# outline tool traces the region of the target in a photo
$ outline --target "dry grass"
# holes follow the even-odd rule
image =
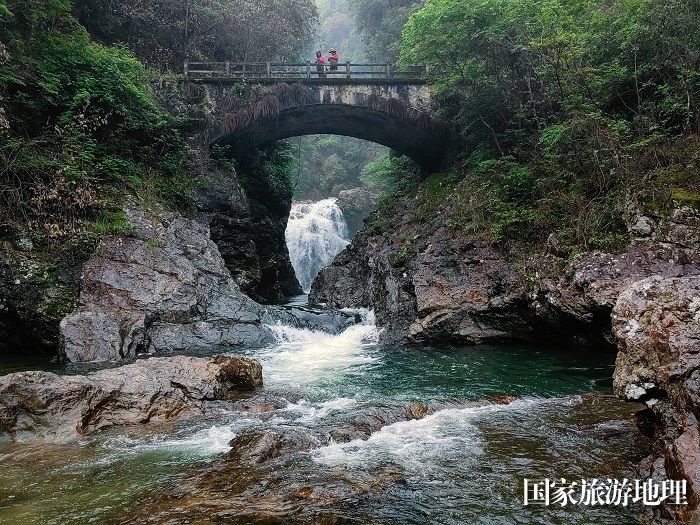
[[[274,85],[271,89],[252,93],[252,99],[246,107],[226,114],[222,124],[222,135],[230,134],[246,128],[256,121],[263,119],[275,118],[279,116],[280,112],[283,108],[303,106],[309,99],[310,93],[308,88],[300,84],[293,84],[282,83]]]
[[[221,131],[220,136],[228,135],[245,129],[258,120],[278,118],[283,109],[303,106],[312,100],[312,93],[311,88],[298,83],[293,84],[281,83],[270,87],[257,86],[253,88],[246,106],[226,112],[220,127]],[[384,98],[372,92],[362,103],[368,109],[384,113],[394,119],[409,121],[425,129],[431,129],[436,131],[445,129],[445,124],[433,118],[425,112],[417,111],[402,100],[394,98]]]

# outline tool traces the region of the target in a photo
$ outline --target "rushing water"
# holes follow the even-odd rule
[[[346,222],[340,209],[336,204],[336,199],[330,198],[315,202],[303,202],[293,203],[285,234],[291,261],[297,277],[304,291],[308,292],[313,280],[321,269],[330,264],[335,256],[347,246],[349,233]]]
[[[633,477],[633,465],[643,452],[643,444],[631,420],[632,407],[608,395],[612,366],[607,358],[573,351],[514,346],[454,348],[386,348],[379,344],[371,313],[363,312],[364,321],[336,336],[276,325],[277,344],[246,352],[263,363],[265,389],[256,396],[287,399],[278,410],[232,413],[216,419],[196,418],[170,426],[112,430],[69,446],[0,444],[0,524],[172,523],[232,523],[487,524],[541,523],[552,524],[635,523],[635,509],[522,507],[522,478]],[[258,463],[242,461],[228,443],[237,436],[284,436],[284,444],[306,443],[300,447],[281,448],[278,456]],[[414,407],[415,419],[405,420],[406,407]]]

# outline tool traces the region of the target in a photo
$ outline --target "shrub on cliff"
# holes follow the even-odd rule
[[[400,50],[403,63],[427,63],[438,86],[443,118],[453,122],[461,134],[465,150],[461,170],[465,180],[456,191],[465,195],[459,200],[470,229],[489,233],[494,241],[541,242],[555,232],[570,250],[585,248],[617,249],[623,245],[626,233],[623,219],[630,201],[658,208],[675,195],[696,195],[700,184],[697,172],[698,142],[689,137],[700,132],[700,4],[686,0],[627,0],[603,3],[589,0],[554,0],[535,3],[523,0],[430,0],[407,21]]]
[[[96,220],[113,208],[125,193],[131,191],[169,201],[182,200],[189,181],[183,176],[187,153],[173,120],[157,104],[151,94],[147,70],[123,47],[107,47],[93,42],[71,13],[71,2],[64,0],[31,0],[15,6],[0,0],[0,37],[7,56],[0,64],[0,94],[7,124],[0,147],[0,163],[3,167],[0,182],[0,217],[6,234],[18,229],[28,230],[36,240],[62,248],[89,235]]]

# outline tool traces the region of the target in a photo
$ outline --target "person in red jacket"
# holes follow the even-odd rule
[[[330,70],[333,71],[337,71],[338,69],[338,65],[340,57],[338,53],[334,48],[330,48],[329,55],[328,59],[330,64]]]

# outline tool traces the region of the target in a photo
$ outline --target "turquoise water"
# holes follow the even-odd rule
[[[0,375],[27,370],[46,370],[51,371],[60,370],[61,367],[51,362],[49,358],[34,355],[30,356],[14,356],[0,355]]]
[[[262,361],[266,394],[287,398],[287,407],[265,414],[230,413],[213,419],[199,418],[167,427],[113,430],[67,446],[0,444],[0,524],[169,523],[355,523],[378,524],[549,523],[553,524],[636,523],[637,510],[620,508],[586,508],[522,507],[522,478],[634,477],[634,465],[646,448],[631,420],[633,407],[609,395],[613,355],[531,346],[502,346],[451,348],[386,348],[377,343],[377,331],[369,315],[365,323],[336,336],[279,326],[275,328],[279,342],[271,347],[243,352]],[[241,463],[227,443],[236,436],[336,436],[340,430],[351,438],[319,441],[302,450],[294,448],[260,464]],[[425,407],[424,417],[407,421],[390,417],[408,406]],[[356,438],[351,433],[364,427],[372,430]]]

